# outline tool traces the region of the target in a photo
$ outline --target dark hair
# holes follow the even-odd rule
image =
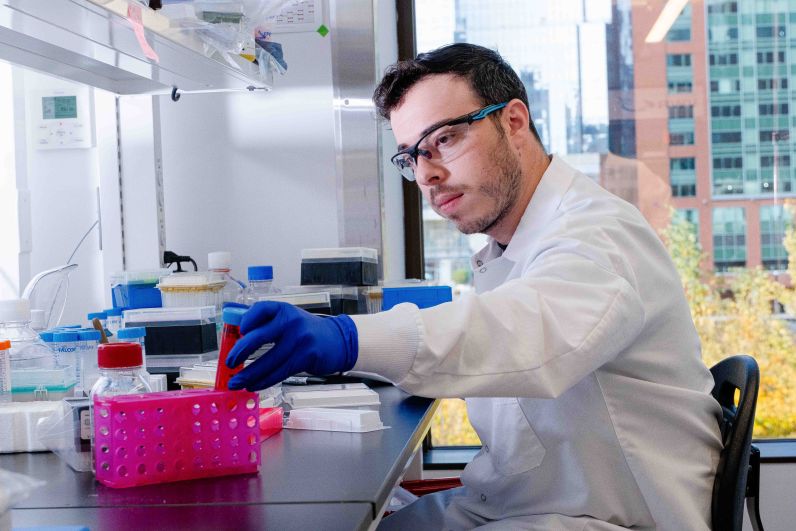
[[[400,61],[388,67],[382,80],[374,91],[373,99],[379,115],[388,120],[392,111],[398,106],[409,89],[422,79],[430,75],[441,74],[451,74],[467,80],[483,105],[497,104],[519,98],[529,109],[529,104],[526,90],[519,77],[507,62],[495,50],[468,43],[455,43],[438,48],[429,52],[419,54],[415,59]],[[529,128],[540,143],[540,138],[531,119],[529,119]]]

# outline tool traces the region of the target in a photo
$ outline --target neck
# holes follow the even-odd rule
[[[521,220],[540,181],[550,163],[550,158],[540,146],[534,145],[532,149],[519,152],[520,162],[522,173],[521,189],[514,206],[501,223],[488,232],[489,236],[493,237],[498,243],[505,246],[509,243]]]

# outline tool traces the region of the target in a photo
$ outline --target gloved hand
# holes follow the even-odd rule
[[[226,358],[226,365],[231,368],[238,366],[264,344],[275,343],[271,349],[232,378],[229,382],[229,388],[233,390],[239,389],[258,390],[267,388],[293,375],[303,372],[319,375],[324,375],[351,370],[358,357],[358,337],[355,324],[349,316],[322,317],[311,314],[290,304],[272,301],[256,302],[242,318],[240,329],[244,337],[238,340]]]

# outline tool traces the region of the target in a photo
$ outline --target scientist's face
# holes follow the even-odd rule
[[[499,109],[489,117],[449,130],[444,128],[429,135],[429,140],[424,139],[422,145],[433,151],[430,158],[418,156],[413,173],[422,193],[435,212],[452,221],[464,234],[481,233],[495,235],[501,223],[517,204],[522,178],[522,167],[505,131],[501,114],[506,109]],[[391,112],[390,121],[400,151],[412,146],[433,126],[484,108],[466,80],[448,74],[428,76],[414,85],[404,97],[400,105]],[[433,156],[434,147],[453,152],[452,156]],[[498,116],[498,124],[491,116]]]

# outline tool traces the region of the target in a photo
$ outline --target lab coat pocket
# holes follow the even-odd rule
[[[493,412],[493,428],[491,432],[491,444],[483,450],[489,454],[496,472],[504,476],[509,476],[526,472],[540,465],[545,455],[545,449],[533,430],[521,408],[517,398],[510,399],[498,399],[494,405]]]

